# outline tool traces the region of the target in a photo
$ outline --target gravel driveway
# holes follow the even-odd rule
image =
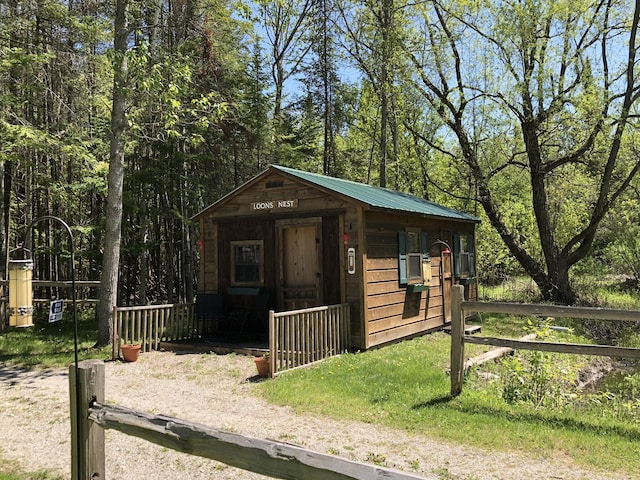
[[[603,472],[586,471],[576,467],[559,453],[557,458],[532,458],[519,454],[488,452],[476,448],[464,447],[361,422],[338,421],[307,414],[297,414],[288,408],[271,405],[255,394],[255,368],[251,357],[236,355],[175,354],[168,352],[144,353],[136,363],[107,362],[106,367],[106,398],[108,402],[148,412],[174,416],[232,432],[281,441],[367,463],[375,463],[421,475],[451,480],[525,479],[608,480],[640,478],[618,476]],[[67,370],[23,371],[0,365],[0,462],[12,462],[25,471],[45,470],[70,478],[70,437]],[[179,453],[109,430],[106,434],[106,470],[108,480],[141,479],[231,479],[238,480],[267,478],[229,467],[214,461]]]

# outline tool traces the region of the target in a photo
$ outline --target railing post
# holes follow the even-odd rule
[[[277,353],[276,348],[276,337],[277,333],[276,328],[275,314],[274,310],[269,310],[269,353],[270,353],[269,357],[270,367],[269,371],[270,377],[274,377],[276,373],[276,357]]]
[[[461,305],[464,298],[464,286],[455,284],[452,288],[451,325],[451,363],[450,367],[451,385],[451,396],[454,397],[460,394],[462,391],[464,372],[464,344],[463,339],[465,322],[464,319],[464,313]]]
[[[88,413],[90,404],[93,400],[104,403],[105,371],[103,362],[96,360],[88,360],[79,363],[77,367],[72,364],[69,368],[69,386],[70,398],[71,440],[72,447],[71,462],[72,480],[82,480],[105,479],[105,440],[103,428],[89,420]],[[76,373],[78,378],[76,383]]]
[[[114,306],[112,310],[112,360],[116,360],[118,355],[119,355],[119,351],[117,351],[119,344],[119,338],[121,334],[119,330],[119,323],[117,320],[117,306]]]

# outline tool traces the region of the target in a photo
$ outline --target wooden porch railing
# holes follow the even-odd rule
[[[325,306],[277,313],[269,311],[269,344],[271,371],[272,377],[284,370],[310,364],[341,353],[349,349],[350,337],[350,309],[348,304]]]
[[[269,311],[269,345],[272,376],[284,370],[312,363],[346,351],[349,347],[350,339],[350,310],[348,304],[337,305],[282,312]],[[188,340],[200,337],[201,329],[196,317],[193,304],[168,304],[160,305],[125,307],[115,307],[113,311],[113,324],[112,360],[121,356],[120,345],[130,343],[141,344],[144,352],[159,348],[160,341]]]
[[[158,305],[127,307],[113,307],[113,325],[112,360],[120,356],[120,345],[126,343],[142,344],[142,350],[147,352],[153,349],[158,349],[161,341],[170,341],[197,338],[198,332],[194,311],[194,304],[167,304]]]

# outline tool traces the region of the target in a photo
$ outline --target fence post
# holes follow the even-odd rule
[[[82,480],[105,479],[105,444],[104,429],[88,419],[88,413],[90,402],[94,400],[100,403],[104,403],[105,372],[104,363],[98,360],[88,360],[79,363],[77,368],[72,364],[69,368],[69,378],[71,433],[71,441],[72,447],[71,462],[72,480]]]
[[[274,310],[269,310],[269,347],[270,377],[274,377],[278,373],[276,370],[277,366],[276,359],[277,352],[276,351],[276,325],[275,314]]]
[[[112,316],[111,320],[112,324],[112,360],[116,360],[117,356],[120,353],[117,351],[119,343],[119,337],[120,335],[117,318],[117,306],[114,306],[112,310]]]
[[[464,319],[464,315],[461,304],[464,298],[464,286],[455,284],[452,288],[451,327],[451,363],[450,367],[451,383],[451,396],[454,397],[460,394],[462,391],[464,372],[464,344],[463,339],[465,323]]]

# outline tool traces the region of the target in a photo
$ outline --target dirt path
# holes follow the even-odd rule
[[[375,463],[425,476],[453,480],[561,479],[566,480],[603,480],[640,479],[578,469],[568,460],[561,457],[550,459],[531,458],[518,454],[504,454],[453,445],[366,423],[337,421],[311,415],[298,415],[288,408],[269,405],[253,393],[256,386],[250,379],[256,374],[252,358],[232,355],[223,356],[155,352],[142,355],[137,363],[110,362],[106,364],[106,398],[109,402],[152,413],[160,413],[202,423],[214,428],[296,444],[320,452],[333,454],[363,462]],[[70,443],[68,411],[68,381],[66,369],[28,372],[0,366],[0,462],[14,462],[26,471],[46,470],[70,478]],[[175,452],[113,431],[106,431],[107,479],[231,479],[238,480],[266,478],[229,467],[216,462]]]

